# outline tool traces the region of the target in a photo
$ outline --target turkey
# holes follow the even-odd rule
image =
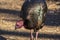
[[[40,30],[43,26],[45,21],[45,15],[47,12],[47,5],[45,1],[46,0],[26,0],[23,5],[21,9],[21,12],[20,17],[24,18],[23,19],[16,22],[16,24],[15,29],[16,29],[20,28],[24,26],[24,28],[29,29],[31,34],[31,38],[29,39],[33,40],[34,40],[33,30],[35,34],[36,33],[35,39],[37,40],[39,28]]]

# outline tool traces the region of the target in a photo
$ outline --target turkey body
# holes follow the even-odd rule
[[[45,21],[45,15],[47,11],[47,6],[45,0],[28,0],[26,1],[25,1],[21,9],[21,13],[20,17],[22,17],[24,19],[19,21],[16,23],[16,25],[15,29],[20,28],[22,27],[20,26],[24,26],[24,28],[29,29],[31,34],[31,38],[29,39],[34,40],[34,38],[32,30],[33,29],[36,34],[36,40],[37,40],[38,34],[38,30],[42,28]]]
[[[22,14],[22,16],[21,16],[24,20],[24,25],[26,29],[31,29],[38,30],[42,28],[43,27],[42,24],[44,23],[45,19],[45,15],[47,11],[47,6],[45,0],[28,0],[26,1],[25,1],[23,5],[21,10]]]

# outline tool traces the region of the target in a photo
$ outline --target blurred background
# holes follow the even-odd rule
[[[16,21],[21,19],[21,17],[19,16],[21,8],[25,0],[0,0],[0,40],[29,40],[30,32],[31,31],[23,28],[23,27],[19,29],[15,30],[15,27]],[[60,0],[46,0],[47,6],[48,6],[48,10],[46,16],[45,26],[40,30],[39,31],[39,36],[38,40],[60,40]],[[28,34],[28,35],[27,36],[27,34]]]

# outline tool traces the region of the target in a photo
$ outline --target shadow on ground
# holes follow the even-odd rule
[[[7,40],[7,39],[1,36],[0,35],[0,40]]]
[[[50,10],[49,9],[46,15],[46,18],[45,25],[52,26],[59,26],[60,24],[60,9],[58,10],[54,10],[56,11]]]
[[[30,37],[30,33],[26,32],[22,32],[10,31],[0,30],[0,35],[7,35],[18,36],[26,37]],[[60,39],[60,34],[42,34],[44,33],[40,34],[39,32],[39,38],[44,38],[55,39]]]
[[[19,15],[20,11],[15,10],[5,9],[0,9],[0,13],[9,14]]]

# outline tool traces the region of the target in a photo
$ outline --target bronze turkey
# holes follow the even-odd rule
[[[31,33],[31,40],[34,40],[34,38],[32,30],[34,30],[34,31],[36,34],[36,38],[35,39],[37,40],[38,34],[38,30],[42,28],[44,24],[45,20],[45,16],[47,12],[47,5],[45,1],[46,0],[26,0],[23,5],[21,9],[21,12],[20,17],[24,18],[22,19],[24,20],[20,20],[16,22],[16,24],[15,29],[16,29],[20,28],[24,26],[24,28],[29,29]]]

